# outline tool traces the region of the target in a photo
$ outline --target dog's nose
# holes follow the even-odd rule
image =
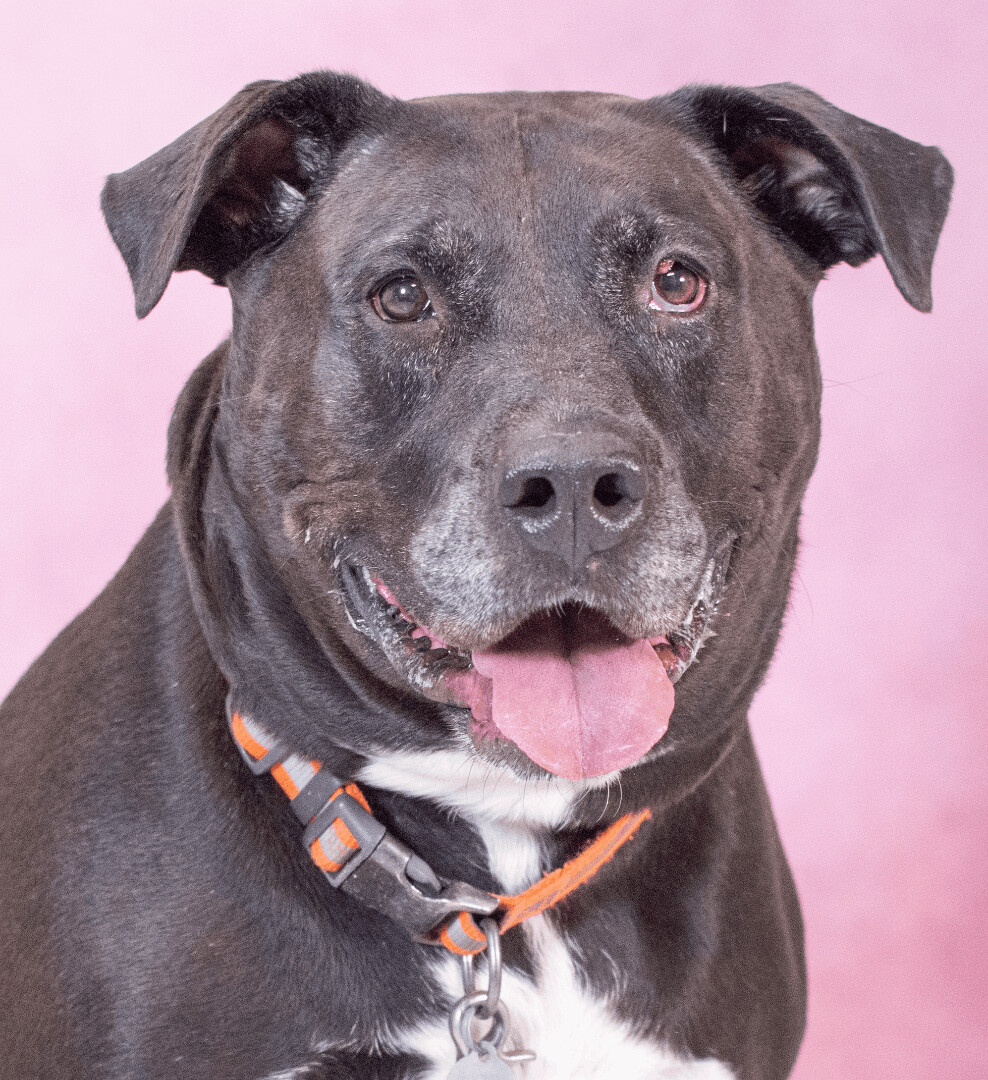
[[[539,439],[536,452],[530,445],[528,454],[505,470],[500,485],[500,505],[527,545],[560,558],[574,571],[585,564],[592,554],[612,548],[625,538],[628,528],[641,514],[646,487],[643,467],[628,453],[616,453],[615,440],[607,438],[589,439],[564,435]]]

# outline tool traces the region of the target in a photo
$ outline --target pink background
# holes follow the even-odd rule
[[[986,579],[984,567],[986,372],[985,8],[978,2],[671,3],[504,0],[489,6],[433,0],[256,3],[230,0],[92,0],[85,4],[6,4],[0,36],[5,81],[0,343],[0,693],[114,572],[164,497],[164,430],[175,397],[194,364],[226,333],[227,295],[195,275],[180,275],[148,321],[136,323],[126,273],[98,215],[102,175],[132,165],[211,112],[247,81],[328,66],[352,70],[398,96],[497,89],[597,89],[648,97],[693,80],[750,84],[789,79],[808,85],[849,110],[946,151],[959,180],[934,273],[935,314],[923,317],[902,302],[881,264],[835,270],[817,294],[818,334],[826,383],[822,457],[807,500],[800,570],[782,646],[755,710],[755,733],[806,910],[811,978],[810,1027],[796,1075],[800,1080],[983,1080],[988,1074],[986,836]]]

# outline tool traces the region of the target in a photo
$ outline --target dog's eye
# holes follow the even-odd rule
[[[670,313],[681,313],[694,311],[702,304],[707,292],[707,282],[698,274],[683,264],[673,259],[666,259],[658,264],[651,286],[650,306],[654,309]]]
[[[376,312],[383,320],[401,322],[418,321],[430,310],[431,304],[427,293],[421,281],[409,275],[405,275],[393,278],[380,287],[373,297],[372,302]]]

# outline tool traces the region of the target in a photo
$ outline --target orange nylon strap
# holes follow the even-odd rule
[[[577,888],[592,878],[635,833],[642,824],[652,816],[648,807],[636,812],[626,814],[608,827],[579,853],[559,868],[548,873],[523,892],[514,896],[499,895],[500,905],[495,917],[500,934],[556,905]],[[438,933],[438,941],[448,950],[458,955],[476,955],[487,948],[486,936],[470,913],[461,912]]]
[[[516,896],[501,897],[504,915],[500,922],[501,933],[557,904],[577,888],[592,878],[635,833],[642,824],[651,817],[651,810],[645,808],[636,812],[626,814],[608,827],[577,855]]]
[[[494,916],[501,934],[556,905],[576,889],[596,875],[623,845],[633,837],[641,825],[652,816],[648,807],[625,815],[610,825],[578,854],[519,894],[512,896],[497,895],[499,906]],[[473,915],[461,910],[435,932],[435,941],[457,955],[472,955],[486,950],[488,940]],[[321,768],[321,763],[289,755],[284,762],[275,763],[269,771],[288,797],[295,798],[301,789]],[[232,712],[230,721],[233,737],[252,759],[261,760],[269,749],[252,735],[240,714]],[[319,868],[328,872],[338,871],[342,864],[333,860],[322,847],[322,837],[310,843],[310,856]],[[359,844],[342,819],[338,818],[331,823],[338,845],[350,852],[359,850]],[[330,804],[344,792],[354,798],[368,814],[373,815],[365,797],[355,783],[350,782],[335,790],[329,798]],[[295,774],[295,780],[289,773],[289,767]]]

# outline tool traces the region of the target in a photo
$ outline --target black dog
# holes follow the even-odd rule
[[[811,296],[826,267],[882,255],[906,300],[927,311],[931,260],[948,203],[952,172],[941,154],[842,112],[805,89],[692,87],[648,102],[593,94],[502,94],[397,102],[353,78],[324,73],[252,85],[169,147],[106,184],[103,209],[132,275],[141,317],[158,302],[173,270],[198,269],[231,289],[234,332],[189,379],[170,426],[168,460],[173,496],[108,589],[56,639],[3,705],[0,1068],[3,1078],[446,1077],[457,1055],[446,1020],[462,990],[453,953],[504,929],[503,1012],[481,1047],[483,991],[464,1006],[465,1076],[779,1079],[791,1071],[804,1025],[805,984],[799,909],[751,744],[745,715],[777,641],[796,550],[799,505],[817,453],[820,377],[812,336]],[[536,887],[535,917],[509,930],[510,899],[576,856],[576,864]],[[530,1064],[506,1064],[489,1049],[534,1051]]]

